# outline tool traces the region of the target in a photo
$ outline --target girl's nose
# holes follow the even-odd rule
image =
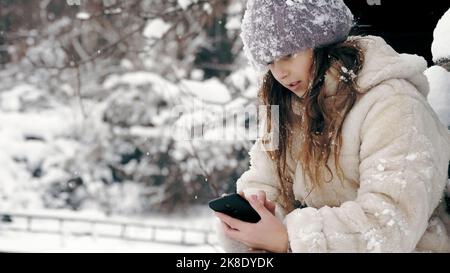
[[[282,71],[281,73],[280,71],[279,78],[281,80],[283,80],[287,78],[288,74],[286,71]]]
[[[279,79],[284,79],[288,76],[288,72],[287,69],[286,69],[279,65],[275,64],[275,69]]]

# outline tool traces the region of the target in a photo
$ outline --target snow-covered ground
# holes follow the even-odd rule
[[[180,253],[217,252],[223,252],[216,243],[215,233],[208,233],[208,240],[206,244],[204,238],[205,234],[196,232],[195,230],[212,230],[213,219],[211,212],[206,208],[198,207],[191,210],[171,215],[154,215],[142,217],[108,217],[98,212],[74,212],[63,210],[38,210],[18,211],[14,213],[32,215],[39,217],[53,217],[59,219],[72,219],[61,224],[59,220],[32,219],[31,232],[27,230],[27,218],[13,217],[13,223],[0,222],[0,252],[130,252],[163,253],[176,252]],[[119,222],[130,224],[138,224],[151,225],[163,228],[154,230],[146,228],[128,227],[125,240],[120,238],[122,231],[120,225],[107,224],[108,220],[112,223]],[[184,240],[187,244],[182,244],[181,231],[176,229],[170,230],[162,227],[182,228],[186,229]],[[101,223],[93,224],[85,221],[100,221]],[[155,241],[149,239],[154,237]]]
[[[77,237],[68,235],[46,234],[36,234],[23,232],[0,230],[0,252],[31,252],[35,253],[64,252],[84,252],[94,252],[109,253],[113,252],[142,253],[208,253],[223,252],[218,246],[212,245],[186,246],[182,245],[147,242],[136,242],[117,239],[86,236]]]

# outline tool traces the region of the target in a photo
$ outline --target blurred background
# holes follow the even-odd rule
[[[180,125],[189,130],[199,117],[205,125],[225,122],[227,118],[216,114],[230,109],[257,105],[257,79],[242,53],[242,42],[239,37],[246,0],[0,0],[0,252],[116,251],[139,252],[219,252],[212,229],[213,217],[206,204],[209,200],[222,194],[235,191],[234,183],[249,166],[248,152],[253,140],[239,136],[240,128],[248,129],[250,117],[224,133],[202,126],[203,140],[183,140],[173,126]],[[399,5],[397,11],[380,1],[346,1],[357,17],[358,25],[354,33],[381,35],[393,43],[398,51],[424,55],[431,64],[432,30],[449,5],[443,1],[427,9]],[[412,18],[403,25],[395,20],[400,12],[408,9]],[[179,115],[173,115],[173,109],[180,106],[185,110]],[[191,107],[200,103],[202,107]]]

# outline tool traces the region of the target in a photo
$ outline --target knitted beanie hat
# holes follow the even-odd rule
[[[280,57],[298,52],[309,48],[313,49],[322,46],[345,40],[349,34],[353,24],[353,15],[349,9],[342,0],[248,0],[246,9],[241,26],[242,31],[241,35],[244,45],[244,52],[250,63],[257,71],[263,71],[267,69],[267,64]]]

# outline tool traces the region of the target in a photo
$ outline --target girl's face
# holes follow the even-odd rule
[[[269,69],[276,80],[285,87],[290,90],[298,96],[301,97],[305,94],[309,85],[311,69],[313,61],[313,49],[308,49],[306,50],[282,57],[268,64]]]

